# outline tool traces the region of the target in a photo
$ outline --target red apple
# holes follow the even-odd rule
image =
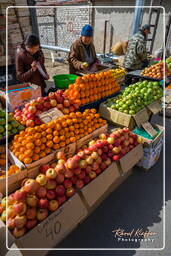
[[[58,173],[56,174],[62,173],[60,174],[64,174],[64,173],[66,169],[65,165],[63,164],[57,164],[55,168],[55,171]]]
[[[78,179],[74,174],[71,178],[71,182],[74,184],[76,184],[76,183]]]
[[[71,178],[73,176],[73,172],[71,170],[67,169],[64,174],[65,178]]]
[[[65,193],[65,189],[63,185],[58,185],[56,188],[56,192],[57,196],[63,196]]]
[[[49,203],[48,209],[52,212],[57,210],[59,206],[59,204],[57,200],[50,200]]]
[[[38,202],[38,197],[37,199],[36,195],[34,195],[30,194],[29,196],[28,194],[26,201],[27,205],[31,207],[35,207],[36,206]]]
[[[56,169],[50,168],[46,171],[46,177],[50,179],[55,179],[57,176],[57,174],[55,170]]]
[[[42,173],[40,174],[36,177],[36,181],[42,186],[46,185],[47,181],[47,180],[46,176]]]
[[[78,176],[79,179],[84,179],[86,175],[86,172],[82,170],[80,174]]]
[[[56,179],[56,180],[58,184],[62,184],[64,182],[65,178],[66,177],[62,174],[58,173]]]
[[[24,184],[24,189],[23,187],[24,191],[34,193],[38,190],[39,186],[39,183],[38,185],[37,180],[32,179],[28,179]]]
[[[13,231],[13,233],[12,233],[15,238],[19,238],[23,236],[26,232],[26,228],[24,227],[20,229],[19,229],[15,227]]]
[[[106,153],[104,153],[101,155],[101,159],[104,161],[108,160],[106,159],[108,158]]]
[[[43,198],[41,198],[40,200],[39,198],[38,204],[40,208],[45,208],[43,209],[48,208],[49,202],[47,199]]]
[[[54,99],[52,99],[51,98],[50,103],[52,107],[56,107],[57,105],[57,101]]]
[[[70,179],[68,179],[64,180],[64,184],[63,182],[65,188],[67,188],[72,187],[72,183]]]
[[[88,165],[85,170],[86,174],[88,174],[92,171],[92,167],[89,165]]]
[[[19,229],[23,228],[25,225],[27,221],[27,219],[26,215],[22,215],[22,216],[17,215],[16,217],[15,215],[14,221],[15,227],[17,227]]]
[[[58,196],[57,198],[59,205],[62,205],[67,199],[65,195],[61,196]]]
[[[91,156],[95,161],[99,156],[97,152],[93,152],[91,155]]]
[[[35,219],[37,212],[36,208],[34,207],[32,208],[28,208],[26,212],[26,216],[28,220],[32,219],[30,220]]]
[[[50,92],[48,95],[49,98],[51,99],[55,99],[56,97],[54,92]]]
[[[24,202],[27,196],[27,192],[23,190],[18,190],[13,194],[13,196],[9,197],[9,198],[13,197],[13,200],[20,201]],[[9,204],[9,201],[8,202]]]
[[[85,184],[88,184],[91,180],[89,176],[86,176],[83,181],[84,181]]]
[[[6,210],[7,218],[14,218],[16,214],[14,210],[14,206],[13,205],[9,205],[7,209]]]
[[[65,160],[66,159],[65,154],[63,151],[59,151],[58,153],[57,151],[56,157],[58,160],[63,159]]]
[[[69,187],[68,189],[67,187],[66,194],[67,197],[72,197],[74,195],[75,191],[73,187]]]
[[[79,165],[81,169],[85,169],[87,166],[87,162],[84,160],[80,160]],[[91,151],[90,150],[90,152],[91,152]]]
[[[26,204],[22,202],[17,202],[19,203],[16,203],[12,206],[14,206],[14,210],[15,214],[21,215],[25,214],[25,213],[27,209],[27,208]]]
[[[108,158],[107,159],[105,162],[107,166],[111,165],[111,160],[112,159]]]
[[[50,200],[55,199],[56,195],[55,190],[48,190],[47,193],[47,199]]]
[[[91,179],[95,179],[97,175],[96,172],[92,171],[89,173],[90,180]]]
[[[120,157],[118,156],[120,155],[114,155],[113,157],[113,161],[118,161]]]
[[[76,154],[79,156],[80,160],[81,159],[85,157],[85,155],[84,151],[81,151]]]
[[[29,127],[34,127],[34,121],[30,119],[26,121],[26,126]]]
[[[57,108],[62,111],[63,109],[64,108],[62,104],[57,104]]]
[[[95,170],[96,174],[98,175],[103,171],[99,168]]]
[[[28,220],[26,224],[26,228],[29,229],[33,229],[37,224],[37,219],[31,219],[33,220]]]
[[[102,162],[100,166],[100,168],[103,172],[107,167],[106,163]]]
[[[48,189],[55,189],[57,185],[57,184],[56,180],[52,179],[49,179],[46,184],[45,187]]]
[[[79,179],[80,180],[77,180],[76,184],[76,188],[80,189],[85,186],[84,185],[84,184],[83,180]],[[84,178],[85,180],[86,175]]]
[[[64,107],[69,107],[70,105],[70,104],[69,100],[65,99],[67,100],[63,100],[65,101],[63,103]]]
[[[47,192],[46,188],[41,186],[38,190],[37,192],[37,196],[40,198],[42,198],[46,197]]]
[[[10,218],[12,219],[8,219],[6,224],[8,228],[8,229],[13,230],[15,227],[15,223],[14,218]]]
[[[38,209],[37,212],[37,220],[40,221],[45,220],[43,219],[47,218],[48,214],[48,210],[46,209]]]
[[[29,106],[28,109],[29,112],[34,114],[36,111],[36,107],[34,106]]]

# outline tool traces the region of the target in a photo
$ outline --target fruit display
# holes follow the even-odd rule
[[[73,100],[77,100],[77,103],[81,105],[98,100],[106,96],[108,96],[120,90],[120,87],[114,79],[112,70],[109,70],[109,71],[97,73],[95,74],[88,74],[81,77],[77,77],[77,78],[74,84],[69,84],[69,89],[65,90],[64,94],[69,98]]]
[[[161,87],[159,86],[158,82],[142,81],[144,82],[138,82],[129,86],[122,91],[122,94],[117,97],[110,99],[109,98],[106,102],[107,107],[111,108],[124,113],[132,115],[136,114],[138,112],[146,106],[157,100],[163,96],[163,91]]]
[[[151,66],[144,69],[141,73],[142,76],[154,78],[162,80],[164,77],[171,76],[171,69],[170,71],[166,63],[160,62],[159,63],[152,65]],[[165,70],[165,74],[164,72]]]
[[[171,57],[169,57],[166,59],[166,63],[169,69],[171,69]]]
[[[25,128],[25,127],[21,125],[14,119],[12,114],[10,112],[8,115],[8,127],[7,125],[8,132],[8,136],[13,135],[18,133]],[[0,139],[4,138],[6,135],[6,115],[5,110],[0,109]]]
[[[171,85],[170,83],[167,87],[167,89],[171,89]]]
[[[118,69],[112,69],[112,71],[114,78],[119,78],[126,75],[126,73],[127,73],[125,69],[121,68],[116,68]]]
[[[56,158],[57,162],[55,163],[43,165],[39,167],[39,174],[33,179],[31,178],[27,178],[23,180],[21,188],[8,196],[3,198],[0,205],[0,210],[1,220],[5,223],[7,217],[7,226],[15,238],[22,237],[27,232],[35,227],[39,223],[48,217],[53,212],[57,210],[65,201],[73,196],[77,190],[82,188],[97,177],[101,173],[106,170],[108,166],[110,166],[113,161],[117,161],[140,143],[141,143],[141,139],[137,135],[132,133],[128,128],[118,129],[109,135],[102,133],[96,141],[90,141],[88,148],[81,150],[71,158],[66,159],[64,152],[60,151],[56,154]],[[6,209],[7,201],[8,203],[8,208]]]
[[[18,109],[15,110],[14,117],[16,120],[27,127],[33,127],[41,124],[41,121],[38,115],[52,108],[56,107],[65,114],[69,114],[70,112],[74,112],[79,109],[80,105],[75,101],[67,98],[64,94],[63,90],[58,90],[55,92],[50,92],[48,96],[46,97],[38,97],[37,99],[31,100],[28,104],[27,102],[22,110]]]
[[[83,137],[91,133],[95,130],[105,125],[106,121],[100,118],[99,114],[97,114],[95,109],[86,109],[83,113],[79,112],[74,113],[74,112],[70,113],[69,115],[65,115],[57,119],[46,124],[41,124],[40,126],[30,127],[26,128],[25,131],[21,131],[20,134],[16,135],[10,146],[10,149],[19,160],[26,164],[29,164],[35,161],[44,157],[48,154],[52,152],[53,149],[56,150],[66,146],[67,145],[74,142]]]

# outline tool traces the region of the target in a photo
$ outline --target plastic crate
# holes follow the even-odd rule
[[[57,75],[53,76],[54,84],[55,82],[55,87],[58,88],[63,89],[68,88],[69,84],[73,84],[75,81],[77,77],[76,75],[68,74],[59,74],[61,75]]]

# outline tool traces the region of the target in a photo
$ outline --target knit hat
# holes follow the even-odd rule
[[[81,36],[85,36],[92,37],[93,35],[93,28],[88,24],[86,25],[82,28],[81,35]]]

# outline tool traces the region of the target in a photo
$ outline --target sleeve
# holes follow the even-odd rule
[[[24,82],[28,82],[33,75],[35,71],[34,72],[32,68],[25,72],[24,67],[25,66],[22,56],[17,54],[16,57],[16,76],[18,80]]]
[[[81,70],[81,68],[82,62],[78,60],[79,55],[79,51],[76,45],[72,45],[70,49],[70,52],[68,58],[68,62],[71,63],[76,70]]]
[[[147,60],[147,51],[145,42],[139,41],[138,41],[136,46],[136,50],[137,54],[141,60],[142,61]]]

